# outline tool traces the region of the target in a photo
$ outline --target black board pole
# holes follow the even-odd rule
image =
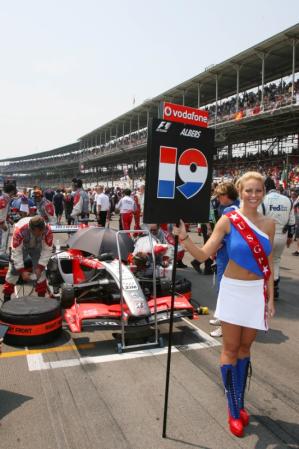
[[[166,439],[167,421],[168,404],[169,390],[170,369],[171,363],[171,353],[172,341],[173,327],[174,307],[175,289],[176,271],[176,267],[178,247],[178,236],[175,234],[174,256],[173,261],[172,280],[171,299],[171,305],[169,325],[168,342],[168,352],[167,359],[166,378],[165,388],[164,407],[163,428],[162,437]]]

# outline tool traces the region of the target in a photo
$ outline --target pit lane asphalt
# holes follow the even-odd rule
[[[162,430],[166,361],[166,354],[159,354],[159,350],[141,352],[142,357],[128,358],[131,352],[117,355],[111,332],[91,329],[81,334],[72,334],[65,329],[62,337],[50,345],[41,348],[41,353],[37,355],[19,353],[25,349],[4,346],[0,364],[1,383],[0,400],[0,448],[7,449],[149,449],[180,448],[225,449],[243,448],[268,449],[299,448],[299,329],[298,325],[299,311],[299,259],[290,254],[296,249],[294,243],[292,248],[285,250],[282,260],[281,298],[276,302],[276,316],[268,333],[260,333],[253,348],[253,375],[247,398],[247,406],[253,417],[244,438],[238,439],[229,433],[226,421],[226,406],[219,375],[218,363],[221,346],[204,345],[193,350],[192,344],[205,341],[205,334],[198,335],[192,325],[207,333],[212,329],[208,322],[215,308],[216,292],[212,285],[212,276],[199,275],[191,267],[179,271],[193,282],[193,298],[199,304],[210,307],[210,315],[200,317],[190,325],[184,321],[174,324],[174,342],[176,349],[172,356],[168,415],[167,438],[161,438]],[[159,327],[167,345],[167,324]],[[190,258],[187,254],[184,259],[190,266]],[[100,360],[103,355],[107,355],[105,363]],[[198,240],[194,231],[191,238]]]

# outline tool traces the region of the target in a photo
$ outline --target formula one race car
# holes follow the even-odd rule
[[[107,329],[120,329],[122,318],[126,327],[136,328],[140,326],[149,326],[155,322],[155,308],[157,312],[157,322],[160,323],[169,321],[171,302],[170,289],[172,284],[169,280],[158,277],[156,281],[156,301],[153,292],[153,280],[142,277],[138,279],[132,271],[130,266],[114,257],[112,253],[103,253],[97,258],[76,249],[70,249],[52,256],[47,267],[47,276],[50,287],[55,295],[60,297],[62,306],[65,310],[64,317],[72,332],[81,332],[83,321],[95,321],[98,326]],[[176,293],[174,303],[174,319],[185,317],[193,318],[195,314],[193,307],[190,302],[191,294],[191,283],[184,279],[179,279],[176,284]]]
[[[95,320],[98,325],[106,329],[129,328],[135,328],[168,321],[171,307],[171,284],[165,275],[164,267],[158,274],[156,268],[152,277],[145,276],[142,270],[139,274],[139,278],[134,274],[137,266],[129,264],[130,256],[134,249],[134,244],[128,233],[121,231],[117,233],[113,230],[93,227],[78,230],[68,241],[70,249],[56,254],[50,259],[47,269],[47,276],[54,293],[60,295],[62,305],[65,309],[65,319],[73,332],[81,332],[83,320]],[[191,292],[191,282],[179,280],[176,286],[176,292],[174,304],[174,318],[186,317],[194,318],[194,310],[190,302]],[[158,245],[157,251],[163,250],[163,245]],[[156,257],[153,251],[152,255],[156,261]],[[148,234],[149,241],[153,239]]]
[[[63,251],[59,251],[50,258],[46,270],[50,294],[60,300],[64,311],[64,317],[69,327],[72,332],[81,332],[83,322],[87,324],[91,321],[103,329],[116,329],[139,330],[168,321],[170,317],[171,301],[171,268],[157,266],[153,277],[142,270],[138,271],[135,266],[128,263],[128,256],[134,248],[131,240],[126,233],[121,236],[119,248],[115,243],[116,239],[116,232],[109,229],[103,229],[89,227],[75,233],[68,242],[71,247]],[[174,310],[174,319],[185,317],[193,318],[197,316],[191,303],[191,283],[186,279],[177,277],[175,287]],[[8,266],[8,256],[0,260],[0,265],[3,283]],[[82,244],[81,237],[85,238]]]

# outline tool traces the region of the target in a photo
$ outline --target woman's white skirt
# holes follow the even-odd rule
[[[220,285],[215,314],[215,317],[222,321],[240,326],[262,330],[267,330],[269,326],[265,322],[264,279],[250,281],[233,279],[223,276]]]

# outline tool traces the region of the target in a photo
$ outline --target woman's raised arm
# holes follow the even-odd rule
[[[179,237],[180,243],[182,243],[187,251],[196,259],[200,262],[202,262],[206,260],[217,252],[221,245],[224,237],[230,230],[230,223],[227,217],[223,216],[217,223],[209,239],[204,246],[200,248],[192,241],[187,233],[184,222],[180,219],[180,227],[174,226],[173,233]]]

